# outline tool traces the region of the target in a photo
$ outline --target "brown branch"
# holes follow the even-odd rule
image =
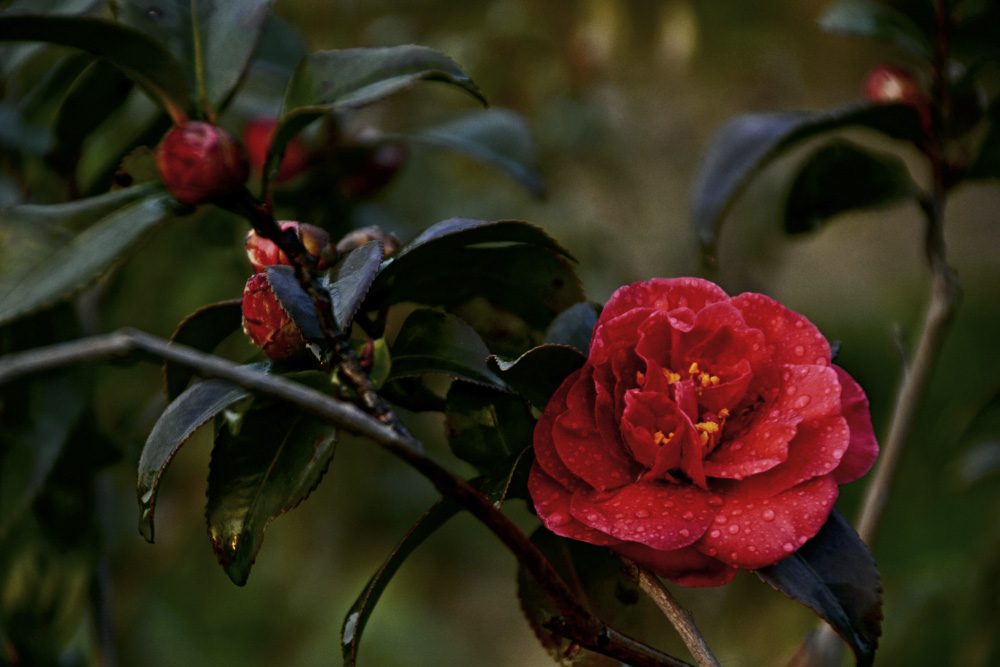
[[[371,439],[427,477],[443,496],[454,501],[481,521],[498,537],[543,589],[561,615],[554,623],[561,634],[584,647],[639,667],[692,667],[686,663],[659,652],[605,625],[584,606],[547,559],[507,516],[465,480],[456,476],[423,453],[419,441],[370,415],[352,403],[342,401],[281,376],[262,373],[216,356],[135,330],[123,329],[115,332],[0,357],[0,385],[31,375],[91,361],[148,357],[157,361],[165,360],[192,368],[202,376],[222,379],[260,394],[288,402],[308,413],[351,432]]]

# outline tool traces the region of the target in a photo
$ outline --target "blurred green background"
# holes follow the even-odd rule
[[[589,299],[603,303],[619,285],[653,277],[701,274],[687,203],[697,166],[714,132],[731,116],[748,111],[825,108],[860,99],[865,72],[878,62],[907,63],[888,48],[823,33],[814,24],[826,3],[816,0],[621,1],[473,0],[277,0],[275,11],[305,32],[310,49],[419,43],[442,50],[462,65],[495,104],[524,113],[535,131],[548,196],[538,200],[503,175],[460,157],[414,149],[403,172],[382,194],[356,211],[358,222],[381,222],[405,240],[433,222],[453,216],[524,219],[543,227],[575,255]],[[428,483],[368,442],[344,438],[323,483],[301,507],[272,525],[247,587],[236,588],[214,561],[202,518],[211,437],[203,430],[182,449],[161,486],[155,546],[146,544],[136,532],[135,460],[162,403],[156,366],[102,366],[98,372],[98,422],[127,453],[102,480],[98,500],[105,509],[106,577],[120,665],[320,665],[338,662],[342,616],[396,541],[436,498]],[[959,188],[949,203],[946,229],[950,258],[964,286],[964,298],[919,419],[874,552],[884,577],[886,621],[877,665],[1000,665],[1000,485],[995,462],[1000,431],[1000,260],[997,183]],[[734,208],[723,231],[717,280],[728,292],[763,291],[805,315],[842,346],[838,361],[869,391],[877,433],[883,431],[901,365],[899,344],[912,341],[929,287],[922,251],[922,219],[915,205],[838,218],[823,232],[790,240],[779,231],[782,205],[795,157],[767,170]],[[372,618],[359,654],[362,666],[476,665],[484,667],[552,664],[518,610],[514,561],[494,537],[468,517],[458,516],[404,564]],[[243,223],[232,217],[179,219],[140,248],[106,286],[100,330],[129,325],[166,337],[182,318],[200,305],[238,296],[250,270],[242,250]],[[745,573],[722,589],[675,589],[726,667],[783,664],[816,621],[810,612]],[[474,102],[445,86],[422,85],[352,119],[395,131],[451,111],[470,110]],[[688,658],[674,632],[651,605],[641,637],[671,653]],[[468,474],[439,439],[440,415],[412,418],[433,456]],[[852,138],[900,151],[921,184],[927,176],[915,154],[869,135]],[[852,520],[865,480],[844,487],[838,509]],[[508,511],[529,532],[538,522],[518,503]],[[89,618],[76,630],[79,646],[88,646]],[[246,355],[250,344],[234,339],[229,352]]]

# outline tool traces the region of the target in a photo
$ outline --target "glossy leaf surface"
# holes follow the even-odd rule
[[[501,464],[531,447],[533,430],[535,421],[526,402],[518,396],[479,385],[455,381],[448,392],[445,415],[445,429],[452,452],[459,458],[475,466],[483,473],[488,473]]]
[[[543,409],[555,391],[570,374],[583,366],[587,358],[575,348],[563,345],[546,344],[531,349],[516,359],[508,360],[492,355],[487,362],[488,367],[502,379],[506,385],[527,399],[537,408]]]
[[[169,340],[207,352],[212,352],[227,337],[240,328],[242,319],[242,299],[235,299],[205,306],[190,314],[178,326]],[[173,400],[183,392],[194,375],[194,371],[188,367],[165,361],[163,367],[165,389],[168,400]]]
[[[143,448],[138,468],[137,495],[140,509],[139,528],[141,534],[151,543],[154,538],[153,514],[160,480],[178,450],[195,431],[226,409],[249,396],[249,391],[221,380],[209,379],[198,383],[185,390],[177,399],[170,403],[153,428]]]
[[[554,319],[547,332],[543,343],[571,346],[585,356],[589,355],[589,348],[594,328],[598,320],[600,309],[599,305],[588,302],[582,302],[573,305],[562,312]]]
[[[767,164],[801,141],[829,131],[858,126],[874,130],[896,139],[919,140],[923,133],[917,113],[912,107],[900,104],[874,105],[865,103],[846,106],[824,112],[777,112],[746,114],[731,120],[715,135],[697,174],[692,199],[692,220],[704,252],[709,256],[714,256],[719,229],[728,211],[756,174]]]
[[[326,274],[334,315],[338,324],[343,331],[347,331],[376,276],[383,257],[382,242],[375,240],[364,244],[353,250]]]
[[[325,340],[313,303],[306,291],[302,288],[298,281],[293,267],[285,265],[272,265],[265,268],[269,286],[280,304],[284,310],[299,328],[307,341],[318,342]]]
[[[847,141],[838,140],[825,145],[810,156],[793,181],[786,203],[784,222],[785,232],[795,234],[818,230],[828,219],[847,211],[891,204],[917,193],[917,187],[911,180],[905,164],[896,157],[885,154],[874,154]]]
[[[267,192],[267,182],[276,174],[286,144],[316,118],[338,109],[357,108],[371,104],[410,87],[422,80],[435,80],[455,85],[485,103],[484,95],[459,65],[442,53],[424,46],[405,45],[391,47],[346,49],[314,52],[302,61],[294,73],[286,91],[282,114],[269,149],[264,171],[264,191]]]
[[[334,427],[289,405],[256,399],[238,421],[219,420],[210,468],[206,517],[213,549],[230,579],[239,586],[245,584],[263,539],[265,529],[273,519],[297,506],[317,485],[325,473],[334,454],[337,432]]]
[[[0,40],[41,41],[77,48],[107,60],[139,85],[173,117],[178,119],[188,115],[192,108],[189,90],[181,65],[162,44],[138,30],[101,19],[84,17],[17,15],[0,15]]]
[[[436,310],[420,309],[414,311],[408,316],[391,346],[392,364],[389,379],[394,379],[432,374],[437,374],[500,388],[504,387],[502,381],[485,366],[489,351],[473,329],[457,317]]]
[[[809,607],[828,623],[843,637],[854,653],[859,667],[867,667],[872,664],[881,632],[882,610],[882,589],[879,573],[869,550],[854,530],[835,510],[820,532],[790,557],[772,566],[755,571],[756,575],[777,590]]]
[[[34,249],[35,262],[26,262],[23,255],[15,261],[9,274],[7,258],[0,272],[0,325],[20,316],[51,304],[76,292],[101,275],[130,250],[145,236],[172,215],[178,206],[171,196],[160,191],[141,186],[100,197],[56,206],[27,206],[11,208],[0,212],[0,228],[44,244]],[[97,218],[97,222],[76,236],[64,234],[56,225],[67,220],[79,223]],[[34,221],[48,223],[48,238],[39,239]],[[145,194],[139,201],[129,201]]]
[[[405,135],[393,135],[389,138],[451,151],[495,167],[506,173],[537,196],[544,195],[546,185],[538,171],[538,161],[534,139],[529,126],[523,116],[509,109],[492,108],[464,114],[440,124]]]
[[[842,0],[827,8],[819,20],[819,25],[827,31],[877,39],[906,49],[917,55],[929,60],[932,52],[931,40],[908,16],[887,3],[870,0]]]

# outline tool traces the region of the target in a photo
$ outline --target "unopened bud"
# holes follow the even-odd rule
[[[218,197],[235,192],[243,186],[249,174],[248,156],[242,144],[228,131],[206,122],[192,121],[174,126],[164,137],[156,150],[156,162],[159,175],[174,198],[182,204],[197,205],[209,202]]]
[[[301,223],[294,221],[282,221],[278,223],[282,230],[293,229],[308,253],[317,260],[317,269],[322,270],[328,268],[335,260],[336,251],[330,246],[330,239],[328,233],[321,228],[307,223]],[[290,265],[291,263],[286,254],[271,240],[260,236],[253,229],[246,234],[245,245],[248,257],[256,272],[262,272],[265,267],[273,265]]]
[[[865,91],[868,99],[875,102],[907,104],[915,108],[919,115],[922,127],[928,134],[931,129],[931,118],[930,99],[911,71],[897,66],[884,64],[874,67],[868,74],[865,84]]]
[[[258,172],[264,168],[268,150],[274,135],[276,120],[263,118],[252,121],[245,126],[242,133],[242,138],[248,154],[251,167]],[[276,184],[293,178],[301,173],[309,166],[309,156],[305,144],[300,137],[296,136],[286,144],[285,151],[280,164],[278,172],[274,179]]]
[[[269,358],[277,360],[287,359],[296,355],[305,349],[305,340],[299,328],[281,306],[270,287],[265,273],[255,273],[247,282],[243,295],[242,307],[243,313],[243,330],[253,343],[263,351]]]
[[[401,245],[398,237],[391,232],[387,232],[376,226],[368,226],[348,233],[336,245],[337,252],[343,255],[372,240],[378,240],[382,242],[384,257],[388,257],[397,251]]]

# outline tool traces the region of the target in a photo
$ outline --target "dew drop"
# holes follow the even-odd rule
[[[748,527],[744,529],[744,534],[748,535],[752,533],[751,528]]]
[[[752,553],[756,552],[756,547],[751,545],[751,546],[748,547],[748,551],[749,551]]]
[[[838,460],[842,458],[844,454],[844,450],[837,448],[839,449],[834,449],[832,453],[833,457]]]
[[[159,8],[155,7],[151,7],[146,11],[146,15],[150,20],[157,21],[163,17],[163,11]]]
[[[739,451],[744,447],[744,443],[739,441],[738,442],[734,442],[730,448],[734,451]]]
[[[795,408],[803,408],[807,406],[811,400],[811,396],[807,395],[801,395],[794,403]]]
[[[722,498],[717,496],[712,496],[707,501],[708,505],[715,507],[721,506],[724,502]]]
[[[672,501],[667,501],[664,503],[664,507],[669,508],[667,509],[675,507],[674,506],[674,502]]]
[[[548,525],[558,527],[568,524],[571,520],[570,516],[562,512],[555,512],[548,516]]]
[[[800,545],[801,545],[805,544],[808,540],[809,538],[808,537],[804,535],[800,535],[797,540]]]
[[[645,526],[641,525],[635,527],[635,532],[638,533],[642,533],[646,530]]]
[[[798,356],[802,356],[805,354],[805,350],[804,346],[800,345],[796,345],[793,350],[795,355]]]
[[[588,521],[593,522],[595,522],[600,518],[598,514],[592,513],[588,515],[587,516]]]
[[[722,525],[726,523],[727,523],[728,519],[725,515],[720,513],[720,514],[716,515],[714,519],[715,523]]]
[[[787,542],[782,545],[783,550],[787,553],[791,553],[795,550],[795,546],[790,542]]]
[[[731,560],[735,560],[734,561],[738,559],[738,553],[734,551],[730,553],[730,556]]]
[[[682,516],[682,518],[686,521],[691,521],[695,518],[695,514],[691,511],[686,511]]]
[[[804,327],[804,322],[801,320],[796,320],[794,325],[795,327],[800,329]]]
[[[798,390],[797,386],[793,385],[788,385],[785,390],[786,394],[790,396],[795,394]]]
[[[720,530],[716,529],[714,529],[709,532],[710,537],[714,539],[719,538],[721,534]]]
[[[768,509],[764,511],[762,516],[765,521],[773,521],[775,518],[775,513],[772,509]]]
[[[728,529],[727,529],[729,533],[734,535],[738,533],[739,531],[739,526],[734,523],[729,525]]]
[[[714,557],[717,553],[717,549],[713,547],[708,549],[708,555]]]
[[[644,519],[648,517],[649,517],[649,512],[645,510],[641,509],[635,512],[635,517],[638,519]]]
[[[777,419],[780,415],[781,414],[780,410],[776,409],[772,409],[769,413],[769,415],[768,415],[770,419]]]
[[[732,516],[735,517],[741,516],[743,514],[743,510],[739,508],[737,508],[732,510]]]
[[[679,532],[680,536],[684,538],[688,538],[690,535],[690,531],[687,529],[681,529]]]

